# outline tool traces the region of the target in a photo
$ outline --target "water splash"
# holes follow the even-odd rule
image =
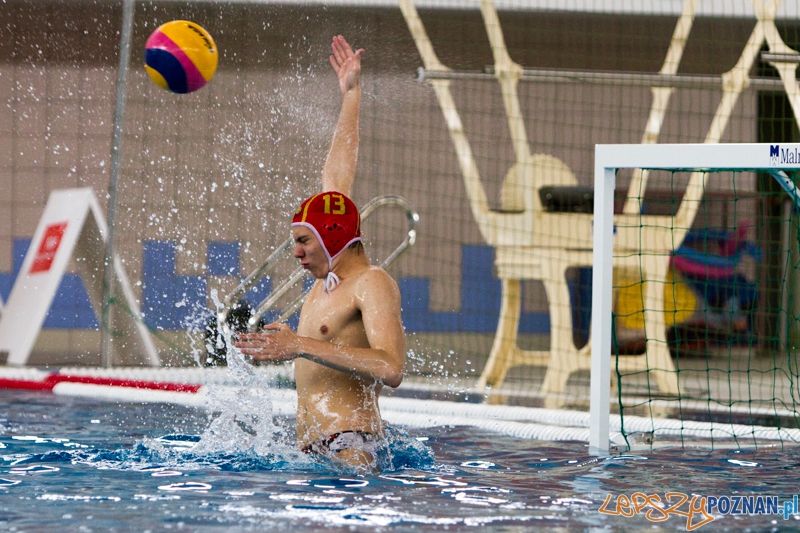
[[[236,383],[236,387],[208,385],[207,407],[211,413],[217,413],[198,441],[189,450],[196,455],[223,453],[228,454],[253,453],[259,456],[288,459],[292,462],[308,461],[296,448],[293,437],[288,435],[285,427],[275,423],[269,377],[256,371],[233,342],[230,328],[220,327],[218,333],[225,345],[228,378]],[[224,308],[216,290],[211,290],[211,297],[219,314]]]
[[[187,333],[189,340],[189,350],[191,358],[197,367],[203,367],[207,358],[207,354],[215,347],[208,345],[205,333],[209,323],[213,316],[212,312],[207,307],[198,304],[194,306],[191,314],[181,324]],[[216,342],[223,349],[221,337],[215,335]],[[214,294],[216,295],[216,290],[213,290]]]
[[[63,459],[68,456],[70,461],[91,463],[112,469],[167,469],[179,475],[182,470],[209,467],[229,470],[320,469],[330,471],[349,471],[345,467],[325,458],[309,456],[298,449],[291,420],[277,417],[273,408],[270,375],[257,370],[234,344],[230,327],[218,327],[215,339],[198,341],[197,334],[203,332],[214,311],[198,307],[186,324],[190,337],[193,360],[201,367],[207,350],[217,348],[225,350],[227,384],[207,384],[206,408],[209,413],[209,423],[201,435],[176,434],[141,440],[133,449],[120,453],[98,450],[80,455],[26,458],[25,462]],[[387,428],[385,441],[376,453],[376,467],[382,471],[394,471],[410,468],[423,469],[433,467],[433,454],[430,448],[398,428]],[[215,288],[210,295],[219,317],[224,307]]]
[[[84,449],[52,450],[41,453],[20,453],[0,456],[9,469],[6,473],[11,479],[0,479],[0,487],[16,483],[15,477],[51,475],[70,465],[86,465],[99,470],[148,472],[155,477],[178,477],[187,472],[214,470],[231,472],[274,471],[291,471],[341,473],[358,473],[326,458],[306,455],[291,445],[264,439],[263,445],[242,438],[232,429],[236,442],[229,445],[220,442],[219,434],[207,435],[208,431],[201,435],[172,434],[156,438],[146,438],[129,447],[118,449]],[[389,427],[386,431],[387,440],[377,454],[377,464],[384,474],[410,469],[427,470],[435,468],[432,450],[400,428]]]

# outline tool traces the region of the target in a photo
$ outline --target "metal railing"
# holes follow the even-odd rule
[[[636,72],[558,69],[522,68],[518,79],[523,82],[582,83],[644,87],[654,87],[700,89],[719,88],[723,86],[723,79],[721,75],[675,74],[665,74],[654,72]],[[430,70],[420,66],[417,70],[416,80],[420,82],[439,79],[456,80],[497,81],[493,66],[487,66],[481,71]],[[783,83],[780,78],[758,77],[749,77],[749,88],[761,90],[783,90]],[[795,56],[786,54],[762,54],[763,61],[794,63],[800,62]]]

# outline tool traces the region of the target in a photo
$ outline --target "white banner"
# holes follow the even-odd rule
[[[21,366],[26,364],[71,258],[75,258],[78,271],[86,288],[99,322],[102,315],[106,223],[97,200],[91,188],[52,190],[33,238],[0,319],[0,354],[7,354],[7,365]],[[142,324],[140,311],[120,261],[115,257],[114,270],[124,298],[131,312],[133,321],[140,341],[139,351],[143,351],[151,365],[160,365],[160,361],[147,328]]]

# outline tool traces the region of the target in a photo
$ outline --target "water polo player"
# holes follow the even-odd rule
[[[298,398],[297,417],[297,435],[300,448],[360,468],[374,464],[374,451],[384,437],[378,399],[383,384],[396,388],[403,379],[406,346],[400,311],[400,294],[396,283],[385,271],[370,264],[360,241],[360,216],[356,207],[348,197],[355,178],[359,143],[358,124],[361,98],[360,61],[364,50],[353,51],[342,36],[333,38],[331,63],[338,76],[343,101],[332,144],[323,169],[322,191],[303,202],[292,219],[292,233],[295,243],[294,255],[317,280],[310,291],[302,308],[297,333],[284,323],[265,326],[266,333],[241,334],[236,346],[255,360],[279,362],[295,359],[295,374]]]

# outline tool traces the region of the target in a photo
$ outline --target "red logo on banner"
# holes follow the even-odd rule
[[[68,223],[64,222],[47,226],[46,228],[35,257],[29,272],[31,274],[48,271],[51,267],[57,251],[63,237],[67,224]]]

